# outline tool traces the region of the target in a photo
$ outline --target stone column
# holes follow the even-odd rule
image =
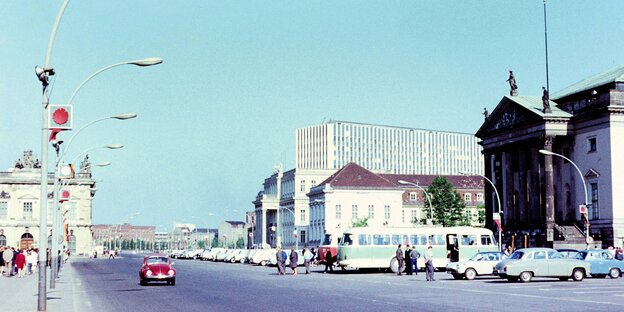
[[[266,233],[268,222],[267,224],[266,212],[267,212],[265,207],[263,205],[262,210],[262,218],[261,222],[257,222],[257,224],[261,224],[262,231],[261,234],[261,247],[263,248],[266,246],[267,242],[267,237]]]
[[[545,204],[546,226],[546,237],[548,247],[552,247],[554,239],[554,227],[555,223],[554,218],[554,189],[553,185],[554,181],[553,174],[553,155],[543,155],[544,157],[545,186]],[[554,136],[546,136],[544,139],[544,149],[548,151],[552,152],[552,147],[554,139]]]

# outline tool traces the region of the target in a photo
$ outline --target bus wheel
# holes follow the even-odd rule
[[[394,273],[399,273],[399,266],[398,261],[395,256],[394,258],[391,259],[390,266],[390,270]]]

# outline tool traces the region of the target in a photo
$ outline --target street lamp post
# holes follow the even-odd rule
[[[430,210],[430,215],[427,219],[426,223],[430,225],[432,224],[433,214],[433,207],[431,201],[430,196],[426,190],[417,184],[409,182],[403,180],[399,180],[398,183],[406,185],[409,185],[414,186],[418,188],[423,191],[424,194],[428,201]]]
[[[547,150],[542,149],[538,151],[545,155],[552,155],[560,157],[566,160],[571,164],[572,164],[578,173],[581,178],[584,190],[585,200],[585,205],[588,205],[589,197],[585,179],[579,167],[570,159],[569,158],[557,153],[552,152]],[[589,249],[589,223],[587,219],[586,231],[585,236],[586,234],[586,239],[587,249]]]
[[[499,194],[496,187],[492,181],[490,179],[483,175],[479,174],[474,174],[470,173],[460,172],[461,175],[466,175],[464,176],[472,175],[476,175],[481,177],[485,179],[491,185],[495,192],[497,200],[498,206],[497,212],[499,220],[499,222],[503,222],[500,220],[501,216],[501,208],[502,208]],[[499,252],[502,251],[502,232],[501,227],[498,227],[498,246]]]

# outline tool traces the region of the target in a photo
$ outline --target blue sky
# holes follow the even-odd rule
[[[51,64],[55,71],[50,103],[63,104],[82,81],[98,69],[117,62],[154,56],[164,58],[164,64],[153,67],[122,66],[100,74],[81,89],[74,101],[74,123],[76,129],[96,119],[125,112],[137,112],[140,117],[125,122],[111,120],[91,126],[77,136],[67,153],[69,159],[92,147],[121,142],[126,147],[116,151],[99,149],[91,153],[92,162],[111,161],[112,166],[94,169],[96,179],[101,179],[93,205],[94,223],[118,223],[138,211],[131,223],[169,229],[174,221],[216,227],[221,220],[244,220],[244,211],[253,209],[252,202],[275,163],[282,162],[287,170],[295,166],[295,128],[313,125],[329,119],[471,133],[475,133],[483,121],[483,107],[490,111],[509,90],[506,80],[510,69],[515,72],[520,94],[541,96],[541,86],[545,85],[543,1],[154,1],[140,0],[132,1],[71,1],[65,13],[53,48]],[[1,1],[0,11],[0,170],[5,171],[29,148],[40,157],[41,86],[34,74],[34,65],[43,66],[51,27],[62,1]],[[620,66],[624,42],[620,37],[624,1],[582,1],[552,0],[548,2],[548,40],[551,94],[588,76]],[[61,133],[61,138],[67,140],[72,133]]]

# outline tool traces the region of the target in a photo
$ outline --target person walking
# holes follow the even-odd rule
[[[415,248],[415,246],[412,246],[412,250],[410,252],[410,256],[409,258],[411,263],[413,274],[416,275],[418,274],[418,268],[417,261],[419,257],[420,259],[420,254]]]
[[[401,244],[399,244],[397,249],[395,253],[396,254],[396,258],[398,262],[398,270],[397,275],[402,275],[402,271],[403,271],[405,266],[404,262],[404,258]]]
[[[27,262],[29,274],[33,274],[36,272],[38,259],[38,254],[36,249],[32,249],[27,257]]]
[[[3,256],[3,252],[4,252],[5,248],[4,246],[0,246],[0,276],[4,274],[5,265],[5,261]]]
[[[292,275],[297,275],[298,256],[298,255],[297,251],[293,248],[291,248],[291,251],[289,259],[290,261],[290,267],[293,272],[292,271]]]
[[[6,273],[7,278],[8,277],[12,276],[13,267],[12,262],[13,256],[13,252],[11,248],[7,246],[3,252],[2,255],[4,261],[4,265]]]
[[[284,251],[282,250],[280,246],[278,246],[276,250],[276,264],[278,272],[278,275],[284,275],[284,259],[283,255]]]
[[[412,272],[411,258],[410,253],[411,252],[409,244],[406,244],[406,248],[404,254],[405,269],[406,275],[410,275],[414,274]]]
[[[309,268],[310,270],[310,264],[314,257],[314,255],[311,251],[306,248],[303,249],[304,265],[306,270],[305,274],[309,274],[310,273]]]
[[[330,271],[333,272],[333,257],[330,250],[328,249],[325,255],[325,268],[324,273],[328,273],[328,267]]]
[[[424,259],[426,267],[426,280],[429,281],[435,281],[434,276],[434,267],[432,261],[432,246],[428,246],[428,249],[424,256]]]
[[[26,264],[26,251],[24,250],[20,250],[16,256],[15,258],[15,262],[18,274],[18,278],[20,278],[24,277],[25,270]]]

